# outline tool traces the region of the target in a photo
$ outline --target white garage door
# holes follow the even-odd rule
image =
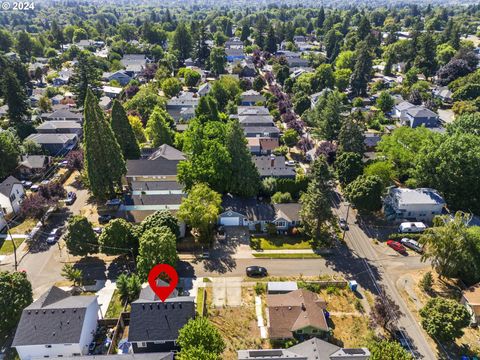
[[[239,226],[240,222],[240,218],[238,217],[223,217],[220,219],[220,223],[225,226]]]

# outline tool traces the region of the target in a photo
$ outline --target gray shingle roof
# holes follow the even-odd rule
[[[33,169],[43,169],[45,165],[46,160],[49,156],[41,155],[24,155],[21,157],[21,161],[19,165],[25,166],[26,168]]]
[[[276,214],[277,215],[275,216],[284,218],[289,221],[299,221],[300,219],[300,211],[301,207],[299,203],[286,203],[282,204],[273,204]]]
[[[39,134],[32,134],[30,135],[25,139],[33,141],[39,144],[65,144],[77,138],[77,134],[63,134],[59,133],[51,134],[43,134],[37,133]]]
[[[87,307],[98,300],[96,296],[73,296],[66,292],[56,287],[52,287],[37,300],[23,310],[17,329],[13,343],[13,346],[31,345],[54,344],[77,343],[80,339],[85,317]]]
[[[241,198],[228,194],[223,196],[221,205],[224,213],[230,211],[236,212],[245,216],[251,221],[274,221],[275,213],[272,206],[269,204],[257,201],[255,198]]]
[[[258,170],[261,177],[271,176],[276,177],[295,177],[295,167],[285,166],[285,156],[254,156],[253,160]]]
[[[417,106],[410,108],[407,110],[407,114],[408,114],[415,118],[415,117],[424,118],[438,117],[438,115],[432,111],[422,106]]]
[[[176,340],[178,336],[178,332],[190,319],[195,317],[195,305],[193,297],[175,297],[164,302],[139,299],[131,304],[130,323],[129,328],[128,341],[132,342],[145,341]]]
[[[168,160],[160,157],[154,160],[147,160],[143,159],[135,160],[127,160],[127,176],[148,176],[177,175],[177,165],[179,161],[175,160]]]
[[[148,353],[126,354],[122,354],[100,355],[76,356],[72,357],[63,357],[63,359],[88,360],[174,360],[174,355],[173,351],[168,353]]]
[[[13,185],[16,184],[21,184],[21,182],[19,180],[12,176],[8,176],[4,181],[0,183],[0,193],[8,197],[10,196],[12,189]]]

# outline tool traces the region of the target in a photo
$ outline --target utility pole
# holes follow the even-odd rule
[[[348,202],[346,203],[347,207],[347,212],[345,221],[345,225],[343,231],[342,242],[344,242],[347,228],[348,226],[348,220],[349,212],[351,204]]]
[[[5,217],[5,215],[3,209],[0,209],[0,217],[3,217],[6,221],[7,236],[11,239],[14,251],[14,268],[16,272],[17,270],[17,251],[16,244],[10,232],[10,229],[9,224]]]

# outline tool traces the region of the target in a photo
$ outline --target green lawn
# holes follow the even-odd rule
[[[11,240],[7,240],[3,239],[1,240],[0,241],[0,255],[7,255],[12,254],[14,250],[13,243]],[[17,248],[22,244],[25,239],[21,238],[16,238],[12,241],[14,241]]]
[[[290,236],[279,235],[275,236],[263,236],[261,237],[253,236],[250,241],[250,247],[255,250],[275,250],[298,249],[311,249],[311,242],[302,237],[294,236]]]
[[[113,294],[112,298],[109,304],[107,311],[105,315],[105,318],[118,318],[123,310],[123,306],[122,302],[120,298],[120,293],[116,289]]]
[[[318,258],[322,258],[322,256],[317,254],[311,253],[293,253],[287,254],[288,253],[273,254],[257,253],[252,255],[256,258],[261,258],[282,259],[307,259]]]
[[[205,298],[205,288],[198,288],[197,299],[197,303],[196,305],[197,309],[197,313],[201,316],[203,316],[203,310]]]

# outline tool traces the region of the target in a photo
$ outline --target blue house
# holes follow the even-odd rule
[[[105,73],[103,74],[103,78],[109,82],[114,80],[117,81],[120,85],[124,86],[128,84],[132,79],[125,71],[121,70],[120,70],[113,73]]]
[[[424,126],[428,128],[433,128],[438,127],[439,123],[439,116],[432,111],[422,106],[415,106],[406,110],[404,118],[402,121],[407,125],[413,128]]]
[[[227,48],[229,49],[225,49],[225,52],[228,63],[229,62],[241,61],[245,59],[247,57],[246,56],[243,49],[231,48]]]

